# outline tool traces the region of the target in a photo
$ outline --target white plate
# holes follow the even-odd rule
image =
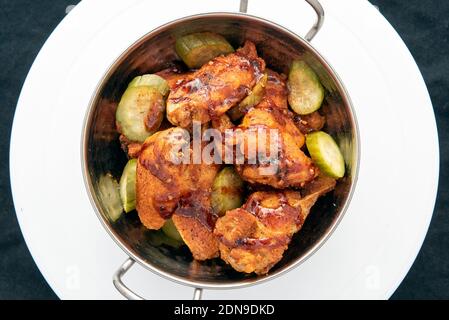
[[[310,299],[315,298],[367,298],[384,299],[390,297],[408,271],[420,248],[432,215],[438,181],[439,153],[436,127],[431,102],[421,75],[411,55],[397,34],[379,12],[366,1],[342,1],[322,0],[327,15],[324,26],[312,44],[326,57],[345,83],[354,103],[361,132],[361,165],[358,184],[350,208],[334,234],[316,254],[295,270],[273,281],[253,287],[229,291],[205,291],[205,299],[276,298]],[[42,274],[60,298],[120,298],[111,281],[112,274],[126,257],[104,230],[90,205],[82,178],[80,148],[82,123],[90,97],[104,72],[119,54],[143,34],[166,22],[189,14],[212,11],[237,11],[239,0],[215,1],[205,0],[189,2],[189,7],[182,1],[161,1],[155,6],[154,1],[138,0],[129,1],[91,0],[80,3],[64,20],[52,34],[36,59],[24,85],[17,108],[12,135],[10,158],[12,188],[18,219],[28,246]],[[303,2],[258,0],[250,0],[249,12],[270,19],[304,35],[315,18],[312,10]],[[191,298],[192,289],[172,283],[136,265],[125,279],[129,286],[147,298]]]

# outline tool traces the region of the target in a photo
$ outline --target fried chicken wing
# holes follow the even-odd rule
[[[195,258],[200,259],[212,258],[217,255],[217,250],[213,250],[212,226],[207,224],[209,219],[213,219],[209,201],[212,183],[219,169],[217,165],[182,163],[185,156],[190,157],[192,152],[189,137],[185,130],[180,128],[171,128],[152,135],[144,142],[138,161],[136,187],[136,204],[139,217],[142,223],[149,229],[158,229],[162,227],[167,219],[173,215],[173,220],[184,240],[191,250]],[[187,200],[196,205],[189,208],[188,215],[186,210],[182,211]],[[178,219],[178,215],[183,217]]]
[[[305,197],[301,197],[300,193],[296,191],[270,192],[256,192],[251,195],[243,207],[227,212],[225,216],[218,219],[214,232],[218,239],[221,258],[238,271],[247,273],[266,274],[276,263],[280,261],[291,240],[293,234],[300,230],[312,207],[320,196],[334,189],[336,183],[334,179],[326,177],[318,177],[305,191]]]
[[[213,233],[202,224],[195,219],[188,217],[177,215],[175,214],[172,219],[175,225],[192,254],[194,259],[200,261],[215,258],[219,255],[218,243]]]
[[[218,242],[213,234],[213,229],[217,217],[213,212],[210,202],[211,184],[207,183],[207,189],[200,189],[181,199],[176,210],[173,215],[172,219],[178,231],[186,244],[189,248],[195,260],[203,260],[215,258],[219,256],[218,246]]]
[[[336,180],[330,177],[324,175],[320,175],[315,179],[307,184],[305,186],[301,191],[303,197],[300,201],[299,204],[303,213],[306,217],[309,214],[310,210],[318,199],[321,196],[331,191],[335,188],[336,184]]]
[[[215,119],[212,120],[212,126],[215,130],[216,129],[222,133],[224,133],[227,129],[231,129],[235,127],[228,115],[224,114],[219,117]]]
[[[237,140],[241,146],[241,152],[245,155],[246,163],[236,166],[237,170],[244,180],[252,183],[268,185],[281,189],[289,187],[299,187],[312,180],[317,176],[319,171],[310,158],[306,156],[300,148],[303,146],[305,140],[304,136],[295,125],[292,119],[292,115],[288,110],[270,106],[259,106],[250,110],[245,116],[241,124],[238,128],[243,132]],[[257,144],[257,152],[251,155],[248,148]],[[261,151],[270,156],[266,162],[261,155]],[[272,140],[272,129],[277,134],[276,141]],[[274,155],[267,150],[271,148],[278,152]],[[261,133],[253,134],[260,128],[266,129]]]
[[[287,249],[288,243],[287,239],[272,240],[269,238],[264,237],[264,228],[254,215],[247,211],[239,208],[228,212],[225,216],[219,219],[216,226],[215,233],[219,241],[220,256],[224,261],[232,266],[236,271],[248,273],[265,274],[282,258],[283,252]]]
[[[251,42],[247,41],[244,46],[233,53],[213,59],[191,75],[187,77],[171,90],[167,100],[167,116],[170,122],[178,126],[186,128],[191,126],[192,121],[208,122],[212,118],[218,117],[242,100],[248,93],[262,75],[265,68],[265,62],[257,56],[255,45]]]

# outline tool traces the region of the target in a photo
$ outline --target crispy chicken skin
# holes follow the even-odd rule
[[[310,158],[306,156],[300,148],[303,146],[305,140],[304,136],[294,124],[290,111],[270,106],[260,106],[250,110],[245,116],[241,124],[238,128],[243,132],[237,139],[238,143],[244,147],[241,150],[247,160],[244,164],[236,166],[237,171],[243,179],[251,183],[268,185],[279,189],[283,189],[289,187],[300,187],[312,180],[318,175],[319,171]],[[278,133],[277,145],[278,155],[267,163],[263,163],[258,159],[251,159],[250,153],[246,150],[246,146],[254,145],[254,130],[258,128],[266,128],[266,135],[257,135],[258,142],[262,141],[266,146],[266,154],[272,156],[269,151],[270,146],[277,142],[271,140],[269,129],[276,129]],[[257,147],[260,148],[260,142]]]
[[[224,133],[226,130],[231,129],[235,127],[234,125],[227,114],[224,114],[219,117],[210,121],[212,122],[212,126],[215,130],[216,129],[222,133]]]
[[[239,272],[262,274],[266,274],[282,257],[289,244],[294,233],[300,230],[312,207],[320,196],[332,190],[335,186],[335,180],[327,177],[318,177],[304,192],[305,196],[301,197],[300,193],[296,191],[280,191],[256,192],[251,195],[243,207],[227,212],[225,216],[218,219],[214,232],[219,240],[220,257]]]
[[[175,88],[183,81],[184,81],[193,75],[193,72],[189,71],[190,72],[182,72],[180,67],[175,66],[168,68],[167,68],[155,73],[166,80],[170,89],[174,89]]]
[[[255,46],[252,42],[247,41],[242,48],[233,53],[223,56],[219,56],[203,66],[198,70],[181,81],[171,91],[167,100],[167,117],[172,124],[185,128],[190,127],[193,121],[208,122],[212,118],[218,117],[242,100],[248,93],[260,78],[265,68],[265,62],[257,56],[257,52]]]
[[[217,221],[215,232],[219,241],[220,258],[232,266],[238,272],[250,273],[254,272],[260,275],[265,274],[282,258],[283,252],[287,249],[288,243],[287,239],[282,239],[271,241],[271,238],[265,238],[265,228],[252,213],[240,208],[230,211]]]
[[[137,169],[136,192],[136,205],[139,217],[144,226],[150,229],[158,229],[162,227],[167,219],[174,213],[174,222],[183,238],[197,259],[204,259],[211,258],[217,255],[217,251],[211,250],[212,245],[212,228],[207,224],[211,210],[208,200],[212,184],[219,169],[218,165],[194,164],[187,164],[179,163],[183,155],[182,150],[192,153],[189,139],[184,129],[178,128],[170,128],[150,136],[144,143],[138,160]],[[186,199],[197,205],[189,208],[189,215],[186,214],[187,210],[179,211]],[[175,217],[178,213],[184,217],[179,219]]]
[[[316,111],[312,113],[307,115],[295,115],[293,119],[295,124],[298,128],[303,134],[307,134],[312,132],[321,130],[324,126],[326,121],[325,117],[321,115],[318,111]]]
[[[282,109],[288,109],[288,98],[287,100],[288,92],[286,82],[286,76],[278,73],[272,70],[267,68],[266,70],[268,75],[267,84],[265,90],[265,94],[262,100],[259,105],[262,107],[265,106],[275,106]]]
[[[140,154],[142,148],[142,144],[140,143],[131,141],[128,139],[122,133],[119,137],[120,144],[122,149],[125,153],[127,153],[129,158],[137,158]]]
[[[195,260],[205,260],[214,258],[219,256],[218,242],[212,232],[196,219],[195,218],[179,215],[175,213],[172,218],[175,225],[178,231],[181,235],[184,241],[189,248]]]
[[[301,191],[303,197],[299,203],[303,214],[306,216],[309,214],[310,210],[315,203],[319,197],[331,191],[335,188],[336,184],[336,180],[330,177],[323,175],[321,175],[306,185]]]
[[[179,201],[178,206],[172,218],[175,225],[181,236],[193,255],[194,259],[199,260],[204,260],[214,258],[218,256],[218,242],[213,234],[213,229],[217,217],[212,211],[210,201],[211,186],[213,182],[209,182],[205,189],[199,189],[186,195]]]

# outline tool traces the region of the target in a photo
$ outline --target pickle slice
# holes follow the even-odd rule
[[[177,248],[181,247],[184,243],[183,241],[179,241],[172,238],[168,236],[161,230],[152,230],[148,232],[147,233],[147,237],[148,243],[152,245],[153,246],[158,247],[164,245],[175,248]]]
[[[123,207],[125,212],[130,212],[136,208],[136,176],[137,158],[129,160],[124,169],[120,181],[120,195]]]
[[[166,96],[169,91],[169,87],[167,81],[161,77],[155,74],[146,74],[144,75],[135,77],[129,84],[128,87],[137,87],[146,86],[154,88],[161,93],[162,96]]]
[[[121,99],[116,112],[116,120],[119,131],[131,141],[138,142],[143,142],[146,138],[154,133],[159,127],[163,120],[165,108],[165,102],[161,93],[153,87],[147,86],[134,86],[134,85],[127,88]]]
[[[234,52],[233,47],[229,44],[225,38],[217,34],[209,32],[204,32],[202,33],[197,33],[191,34],[181,37],[176,40],[175,49],[179,56],[189,68],[199,68],[207,62],[220,55]]]
[[[162,231],[169,237],[175,240],[183,242],[183,240],[175,225],[172,220],[173,219],[168,219],[165,223],[163,227],[162,226]]]
[[[297,114],[304,115],[312,113],[320,108],[324,98],[324,89],[316,73],[303,61],[295,60],[292,64],[289,74],[288,81],[289,92],[288,97],[288,101],[291,107]]]
[[[120,217],[123,211],[119,190],[119,185],[115,178],[109,173],[104,175],[100,176],[98,183],[98,187],[99,195],[103,207],[109,219],[113,222],[117,221]]]
[[[307,134],[306,139],[306,146],[314,162],[320,169],[323,173],[333,178],[342,178],[345,173],[345,162],[339,147],[333,138],[328,134],[322,131],[318,131]]]
[[[235,172],[234,168],[230,167],[226,167],[217,174],[212,187],[211,200],[211,204],[214,211],[217,215],[222,216],[228,211],[233,209],[238,208],[242,205],[243,201],[243,182],[239,175]]]
[[[260,103],[263,98],[264,97],[268,79],[268,75],[269,74],[265,73],[256,84],[247,97],[241,101],[239,105],[235,106],[228,111],[228,114],[232,121],[235,121],[243,117],[246,112],[253,107]]]

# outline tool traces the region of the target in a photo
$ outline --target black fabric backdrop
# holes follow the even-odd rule
[[[14,111],[20,91],[28,71],[39,50],[51,32],[65,16],[65,8],[71,4],[77,4],[77,0],[43,0],[39,1],[21,0],[0,0],[0,205],[0,299],[56,299],[57,297],[42,277],[27,249],[18,225],[11,196],[9,177],[9,140]],[[433,219],[423,247],[408,275],[393,296],[394,299],[418,298],[422,299],[449,298],[449,216],[447,210],[449,198],[449,155],[449,29],[449,1],[441,0],[372,0],[400,34],[417,61],[429,89],[438,123],[441,153],[441,175],[437,202]]]

